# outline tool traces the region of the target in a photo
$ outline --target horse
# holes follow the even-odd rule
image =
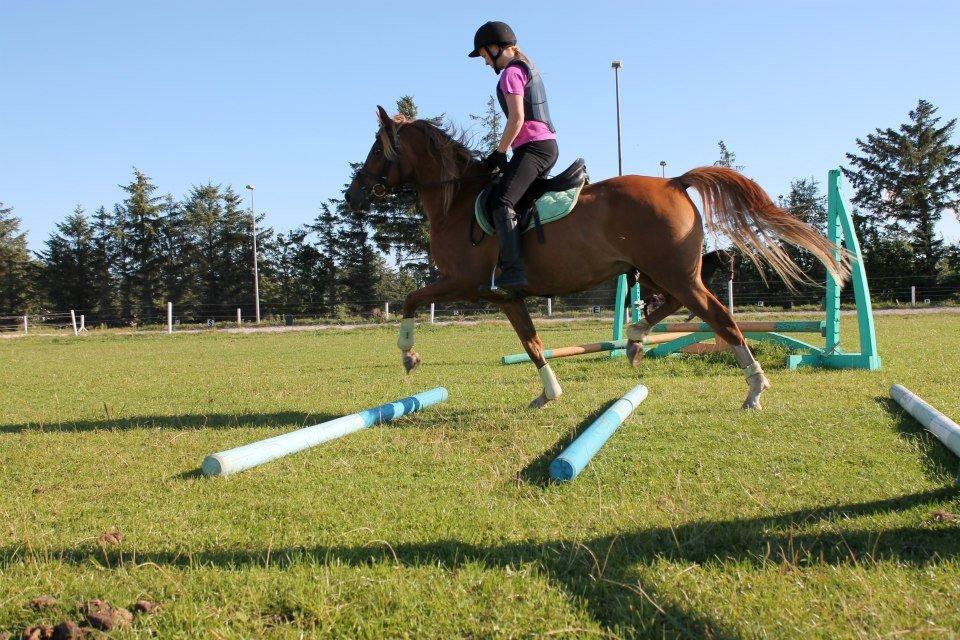
[[[705,286],[700,276],[705,222],[708,229],[721,232],[758,266],[765,260],[789,286],[810,280],[779,243],[784,241],[807,250],[824,263],[837,282],[842,284],[850,274],[849,256],[812,227],[776,205],[759,185],[734,169],[706,165],[672,178],[624,175],[583,186],[573,212],[545,227],[547,243],[539,244],[533,234],[523,234],[522,253],[529,284],[522,293],[528,296],[555,296],[581,292],[635,269],[640,283],[648,289],[662,291],[705,321],[722,341],[731,346],[748,386],[742,409],[761,409],[760,395],[772,386],[729,311]],[[522,297],[505,300],[487,287],[499,261],[496,239],[485,239],[474,246],[471,236],[475,199],[492,178],[490,171],[463,139],[437,122],[390,115],[378,106],[379,127],[372,147],[344,194],[348,205],[359,211],[368,206],[372,197],[383,197],[387,191],[405,186],[416,188],[429,225],[430,254],[440,278],[406,296],[398,341],[402,362],[409,375],[423,362],[414,347],[415,319],[418,308],[431,302],[490,301],[504,312],[539,374],[544,391],[528,406],[541,409],[564,392],[544,355],[544,347]],[[651,315],[627,327],[627,361],[636,368],[643,354],[643,341],[652,326],[664,319],[672,304],[654,310]],[[703,204],[703,218],[686,189],[697,190]]]

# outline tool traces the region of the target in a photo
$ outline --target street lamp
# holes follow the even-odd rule
[[[667,164],[668,163],[664,160],[660,160],[659,164],[661,168],[661,177],[665,179],[665,168]]]
[[[618,60],[614,60],[611,65],[614,70],[615,75],[616,97],[617,140],[618,158],[618,175],[623,176],[622,165],[621,136],[620,111],[619,84],[619,71],[622,67],[622,62]]]
[[[250,191],[251,201],[251,218],[253,242],[253,258],[254,280],[255,304],[255,320],[258,325],[261,319],[260,314],[259,288],[258,267],[257,245],[256,224],[255,201],[254,197],[255,191],[255,186],[247,184],[245,188]]]

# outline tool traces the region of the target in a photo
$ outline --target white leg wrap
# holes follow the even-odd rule
[[[758,362],[754,361],[753,363],[741,369],[745,377],[748,379],[755,375],[760,374],[764,374],[761,366]]]
[[[400,350],[404,352],[411,350],[414,346],[415,318],[404,318],[400,325],[399,335],[397,344]]]
[[[548,400],[552,400],[557,398],[563,393],[554,373],[548,363],[538,370],[543,384],[544,394]]]
[[[643,342],[651,327],[651,326],[646,319],[641,319],[639,322],[629,325],[625,331],[627,339],[638,342]]]

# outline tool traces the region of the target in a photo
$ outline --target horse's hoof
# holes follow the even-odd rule
[[[748,395],[741,407],[744,410],[758,410],[762,409],[760,401],[760,397],[763,392],[771,388],[771,384],[762,372],[751,376],[748,380],[749,390]]]
[[[643,357],[643,347],[641,342],[629,340],[626,349],[626,358],[632,367],[637,367]]]
[[[529,409],[542,409],[545,405],[551,401],[543,392],[538,397],[533,400],[528,406]]]
[[[418,367],[421,362],[421,356],[416,352],[411,351],[403,353],[402,362],[407,374],[411,373]]]

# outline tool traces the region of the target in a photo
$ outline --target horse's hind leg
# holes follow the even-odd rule
[[[529,408],[541,408],[562,394],[562,390],[550,366],[544,357],[543,343],[537,333],[524,301],[520,299],[501,303],[501,308],[507,316],[532,362],[537,366],[543,386],[543,392],[529,404]]]
[[[760,395],[771,386],[760,365],[754,358],[740,330],[728,309],[700,282],[696,281],[683,290],[673,290],[672,292],[680,301],[685,306],[710,325],[719,339],[732,346],[735,356],[748,383],[748,394],[742,406],[743,409],[761,409]]]
[[[661,287],[654,284],[647,275],[638,273],[638,281],[646,287],[663,293],[664,302],[646,315],[637,322],[627,326],[625,333],[627,338],[626,357],[628,362],[634,367],[638,365],[643,355],[643,343],[651,328],[679,309],[682,305],[675,297]]]

